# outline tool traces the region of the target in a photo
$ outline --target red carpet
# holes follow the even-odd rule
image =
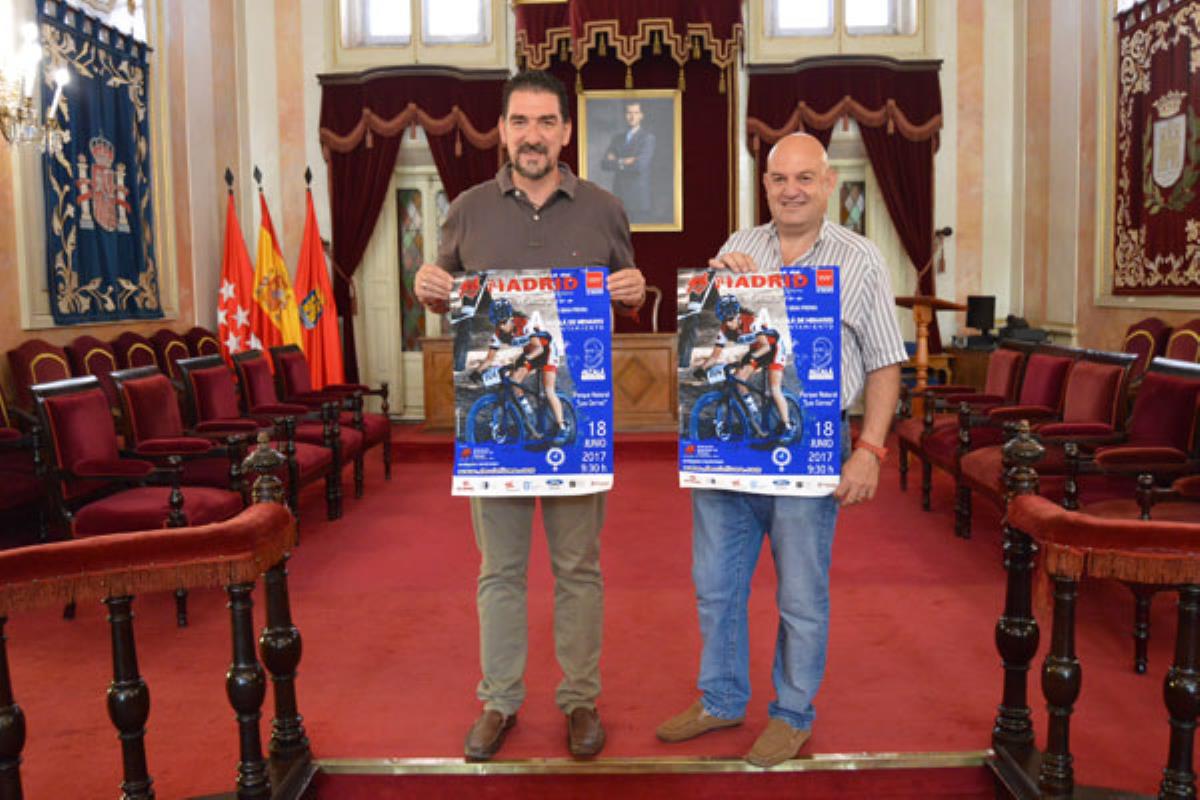
[[[305,638],[298,699],[317,758],[461,757],[462,737],[479,710],[473,693],[478,674],[474,589],[477,560],[465,500],[449,497],[449,442],[400,446],[392,482],[385,484],[377,458],[369,459],[366,498],[346,498],[346,516],[336,523],[324,523],[320,487],[305,492],[301,546],[291,563],[293,614]],[[921,513],[916,490],[902,496],[891,464],[876,503],[843,514],[835,546],[829,675],[818,699],[818,720],[807,753],[974,751],[986,749],[1002,679],[992,639],[1003,583],[996,513],[976,504],[975,540],[963,541],[952,536],[952,485],[939,475],[932,514]],[[618,472],[602,546],[606,584],[606,625],[601,712],[609,730],[606,758],[742,755],[765,723],[775,619],[769,552],[764,554],[752,603],[752,670],[755,692],[746,725],[671,747],[653,738],[656,723],[693,701],[699,643],[690,575],[688,495],[675,486],[673,450],[650,439],[617,451]],[[113,797],[119,782],[119,748],[103,702],[111,667],[103,606],[80,607],[78,620],[67,624],[52,610],[13,617],[8,627],[14,689],[29,722],[23,774],[30,799]],[[147,750],[159,797],[173,798],[227,791],[233,784],[236,744],[233,717],[224,695],[229,623],[222,592],[206,591],[192,596],[192,628],[175,630],[171,597],[155,594],[135,600],[139,658],[153,698]],[[1166,757],[1167,729],[1160,690],[1174,635],[1174,599],[1161,595],[1154,604],[1150,675],[1132,673],[1131,600],[1123,587],[1092,582],[1081,588],[1078,648],[1085,678],[1071,739],[1081,780],[1152,793]],[[530,652],[527,702],[502,754],[513,759],[565,757],[564,720],[552,702],[558,674],[551,647],[551,582],[543,538],[534,546],[530,580]],[[1040,710],[1039,653],[1030,687]],[[1035,714],[1039,741],[1045,740],[1045,714]],[[413,460],[422,451],[437,460]]]

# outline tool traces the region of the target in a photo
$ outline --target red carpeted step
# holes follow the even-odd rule
[[[846,798],[871,798],[875,800],[935,800],[940,797],[961,800],[991,800],[995,795],[993,780],[985,767],[948,769],[877,769],[860,771],[653,773],[649,774],[397,775],[319,775],[312,800],[399,800],[403,798],[482,798],[498,800],[552,797],[576,800],[659,800],[663,798],[687,798],[691,800],[774,800],[787,797],[802,797],[806,800],[842,800]]]

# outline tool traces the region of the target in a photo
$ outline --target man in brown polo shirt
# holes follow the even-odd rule
[[[645,280],[634,264],[628,219],[617,198],[590,182],[578,179],[557,157],[572,135],[568,99],[562,83],[546,73],[530,71],[514,76],[505,84],[499,134],[510,160],[492,180],[469,189],[453,201],[442,228],[437,265],[423,264],[415,276],[416,296],[429,307],[444,311],[453,283],[450,272],[590,266],[608,266],[610,295],[619,312],[633,313],[645,300]],[[477,595],[483,676],[476,692],[485,709],[466,736],[465,755],[470,760],[489,760],[499,749],[525,696],[524,675],[527,648],[526,573],[536,498],[472,497],[472,520],[481,561]],[[564,676],[556,692],[556,702],[567,717],[568,748],[573,757],[588,758],[600,753],[605,737],[595,705],[600,689],[599,664],[601,646],[603,593],[599,562],[599,535],[605,511],[605,493],[540,499],[555,584],[555,649]]]

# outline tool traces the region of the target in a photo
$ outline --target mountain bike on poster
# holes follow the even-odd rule
[[[563,426],[558,426],[544,392],[541,381],[536,373],[530,374],[522,384],[510,378],[514,368],[510,364],[488,368],[479,373],[479,380],[485,391],[470,407],[465,420],[464,440],[470,443],[519,444],[532,448],[568,445],[574,443],[577,433],[576,413],[572,401],[561,392],[555,392],[563,412]]]
[[[747,441],[756,446],[790,445],[799,438],[803,430],[804,414],[800,398],[792,391],[784,389],[783,394],[788,413],[788,425],[783,425],[777,408],[768,389],[765,370],[759,370],[760,380],[743,380],[736,375],[737,364],[716,364],[704,371],[704,381],[715,388],[701,395],[694,404],[688,420],[688,433],[692,440],[715,439],[724,442]]]

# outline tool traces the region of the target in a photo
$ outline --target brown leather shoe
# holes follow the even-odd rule
[[[485,761],[492,758],[502,745],[507,732],[516,722],[516,715],[506,715],[494,710],[485,710],[472,726],[466,737],[464,751],[466,759],[470,761]]]
[[[687,709],[664,722],[656,730],[656,736],[661,740],[669,743],[682,742],[711,731],[738,725],[744,721],[743,717],[731,719],[721,718],[710,715],[704,708],[701,700],[698,700]]]
[[[757,739],[745,757],[746,761],[755,766],[766,768],[774,766],[795,757],[811,735],[811,730],[794,728],[785,721],[775,718],[771,718],[762,734]]]
[[[571,755],[577,758],[590,758],[596,756],[602,749],[605,743],[605,732],[601,723],[598,712],[594,709],[580,707],[571,711],[567,720],[567,730],[568,748]]]

